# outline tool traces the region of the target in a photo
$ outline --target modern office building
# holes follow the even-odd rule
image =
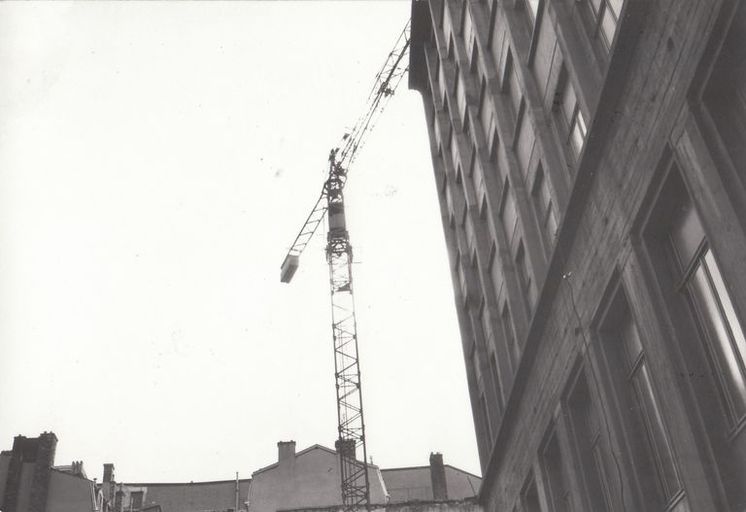
[[[486,512],[535,511],[746,511],[746,3],[733,0],[413,0],[410,87],[421,92],[449,256],[483,476],[480,501]]]

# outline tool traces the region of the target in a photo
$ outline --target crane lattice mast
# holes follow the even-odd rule
[[[352,276],[353,255],[346,224],[343,192],[350,166],[364,143],[366,134],[370,131],[407,71],[406,56],[409,46],[409,24],[408,22],[377,75],[367,100],[367,108],[351,130],[343,136],[341,144],[330,152],[328,176],[316,202],[284,260],[281,269],[281,282],[290,282],[298,266],[300,255],[308,244],[325,216],[329,217],[326,252],[329,269],[338,420],[338,439],[336,445],[339,456],[343,504],[345,512],[351,512],[370,505],[370,496],[360,371]],[[358,449],[362,449],[362,460],[357,457]]]

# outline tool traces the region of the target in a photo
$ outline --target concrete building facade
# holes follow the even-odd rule
[[[483,477],[479,500],[486,511],[746,511],[746,65],[746,3],[735,0],[413,0],[409,86],[422,94],[436,184],[449,257]]]

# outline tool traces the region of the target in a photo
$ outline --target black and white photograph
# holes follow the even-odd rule
[[[0,2],[0,512],[746,512],[746,0],[52,0]]]

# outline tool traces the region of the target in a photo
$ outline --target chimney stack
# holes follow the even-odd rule
[[[295,441],[281,441],[277,443],[278,449],[278,462],[280,467],[284,467],[295,460],[295,449],[296,445]]]
[[[438,501],[444,501],[448,499],[447,487],[445,471],[443,461],[443,457],[441,453],[430,453],[430,470],[433,495],[433,500]]]
[[[109,483],[114,482],[114,464],[110,463],[105,463],[104,465],[103,478],[103,482],[105,483]]]

